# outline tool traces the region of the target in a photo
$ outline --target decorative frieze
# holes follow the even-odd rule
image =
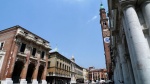
[[[36,42],[36,41],[35,37],[31,34],[28,34],[26,37],[26,39],[31,41]]]
[[[29,41],[36,43],[36,44],[44,47],[48,49],[50,49],[49,43],[44,41],[44,40],[41,39],[28,32],[27,32],[24,30],[20,28],[18,28],[16,36],[19,36],[24,38]]]
[[[119,3],[122,8],[127,7],[127,6],[136,4],[136,0],[119,0]]]

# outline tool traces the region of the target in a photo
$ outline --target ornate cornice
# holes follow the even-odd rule
[[[121,8],[119,9],[123,9],[123,10],[131,6],[134,6],[136,4],[137,0],[129,0],[131,1],[124,0],[120,0],[119,3]]]
[[[16,35],[16,37],[21,39],[21,38],[25,39],[30,42],[35,43],[35,44],[43,47],[49,50],[51,49],[48,42],[44,41],[43,39],[39,38],[33,34],[24,30],[20,28],[18,28]]]
[[[150,3],[150,0],[139,0],[138,3],[141,7],[144,5],[145,5],[149,3]]]

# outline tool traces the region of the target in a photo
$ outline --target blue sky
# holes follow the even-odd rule
[[[95,68],[105,68],[105,60],[103,46],[101,31],[101,28],[99,23],[100,19],[99,14],[99,10],[101,1],[99,0],[0,0],[0,30],[1,30],[17,25],[19,25],[28,30],[45,39],[49,41],[52,49],[58,48],[58,52],[60,52],[60,53],[68,58],[71,58],[73,54],[74,55],[76,63],[81,66],[87,68],[91,66],[95,66]],[[106,0],[103,0],[104,7],[105,7],[107,11],[107,4]]]

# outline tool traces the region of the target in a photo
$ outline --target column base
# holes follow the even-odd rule
[[[42,80],[42,84],[47,84],[47,81],[46,80]]]
[[[38,84],[38,83],[37,79],[33,79],[32,82],[32,84]]]
[[[6,78],[6,79],[1,81],[1,84],[13,84],[13,82],[11,78]]]
[[[21,79],[20,84],[27,84],[27,83],[26,79]]]
[[[75,81],[71,81],[71,83],[69,84],[73,84],[77,82]]]
[[[93,81],[92,79],[92,83],[96,83]]]

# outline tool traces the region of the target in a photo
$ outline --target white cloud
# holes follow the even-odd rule
[[[64,1],[68,2],[72,2],[70,3],[75,2],[82,2],[86,0],[64,0]]]
[[[95,20],[97,17],[98,16],[94,16],[91,20]]]
[[[85,1],[83,0],[74,0],[77,1]]]
[[[93,16],[89,21],[88,19],[88,23],[98,18],[98,16],[94,15],[96,16]]]

